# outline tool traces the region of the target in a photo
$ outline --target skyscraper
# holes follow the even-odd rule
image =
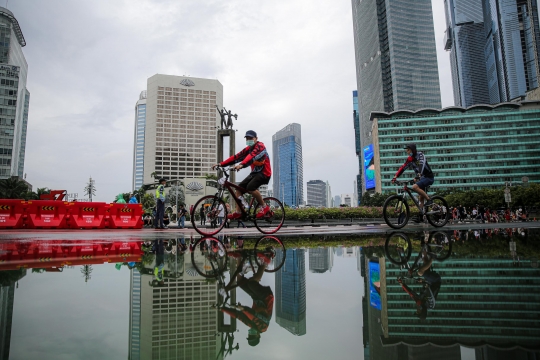
[[[477,104],[490,104],[486,64],[484,57],[484,47],[485,39],[482,0],[445,0],[446,31],[445,40],[445,50],[450,51],[450,55],[454,100],[454,105],[458,106],[467,107]]]
[[[528,91],[538,87],[538,77],[539,69],[538,60],[540,48],[540,34],[538,16],[538,5],[537,0],[483,0],[485,35],[485,59],[490,100],[492,104],[509,101],[524,95]]]
[[[327,207],[327,185],[324,181],[320,180],[312,180],[307,182],[307,205],[318,207]]]
[[[133,190],[138,190],[143,185],[144,167],[144,145],[146,121],[146,103],[147,93],[146,91],[142,91],[136,104],[135,109],[135,119],[134,142],[133,174],[133,185],[132,183]]]
[[[11,338],[12,322],[14,302],[14,295],[17,281],[26,276],[27,271],[24,267],[18,270],[9,271],[10,273],[9,277],[6,277],[4,282],[0,286],[0,359],[8,359],[9,357]]]
[[[306,334],[306,291],[305,268],[305,249],[286,249],[286,256],[284,266],[279,271],[275,273],[276,301],[275,305],[276,311],[276,323],[293,334],[301,336]],[[282,252],[277,252],[275,262],[280,264],[281,260]]]
[[[11,11],[0,6],[0,179],[15,176],[23,178],[24,174],[24,167],[26,140],[30,93],[26,88],[28,66],[21,48],[26,45],[22,31],[17,20]]]
[[[339,195],[335,195],[337,196],[334,196],[334,206],[336,207],[340,207],[341,203],[341,197]]]
[[[329,207],[333,207],[332,202],[332,196],[331,187],[328,181],[326,181],[326,205],[324,206],[331,208]]]
[[[296,123],[291,123],[281,130],[272,136],[273,162],[273,188],[274,196],[280,200],[285,204],[291,206],[298,206],[303,204],[303,165],[302,154],[301,131],[301,125]]]
[[[328,247],[322,247],[318,248],[309,248],[309,268],[310,272],[315,273],[323,273],[327,271],[331,271],[333,264],[333,250]]]
[[[371,111],[390,111],[402,109],[416,110],[422,108],[441,108],[441,103],[431,0],[395,0],[391,1],[369,0],[352,0],[358,98],[359,125],[358,129],[360,145],[357,149],[365,149],[372,144],[370,116]],[[361,170],[362,180],[362,194],[366,188],[366,175]],[[361,151],[360,167],[364,166],[364,151]]]
[[[357,192],[360,196],[359,198],[359,202],[361,201],[362,189],[362,174],[364,171],[364,167],[362,161],[362,148],[360,138],[360,116],[358,104],[358,91],[354,89],[353,94],[353,122],[355,133],[355,150],[358,160],[359,171],[356,177],[357,188]],[[339,204],[336,205],[339,206]]]
[[[152,183],[154,180],[151,174],[155,171],[158,176],[169,178],[203,177],[211,171],[211,166],[217,162],[217,129],[220,121],[215,107],[223,108],[223,88],[221,83],[217,80],[178,76],[156,74],[147,80],[146,120],[144,146],[144,183]]]

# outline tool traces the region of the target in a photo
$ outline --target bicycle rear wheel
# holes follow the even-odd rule
[[[282,241],[276,237],[272,236],[264,236],[257,240],[254,249],[256,265],[261,266],[266,266],[264,272],[275,272],[279,270],[283,265],[285,261],[286,256],[286,252],[285,247]]]
[[[218,239],[210,237],[199,239],[194,245],[191,254],[191,260],[193,267],[197,273],[206,278],[214,278],[220,275],[225,269],[227,265],[227,252],[225,246]]]
[[[227,209],[223,200],[213,195],[209,195],[199,199],[193,208],[190,214],[192,224],[195,230],[200,234],[204,236],[209,236],[217,234],[225,225],[227,218]],[[219,223],[219,217],[220,213],[224,214],[220,225]],[[203,209],[204,216],[203,221],[201,221],[201,209]]]
[[[432,196],[431,199],[434,204],[427,206],[426,216],[428,221],[431,225],[436,227],[440,227],[444,226],[447,222],[449,218],[448,204],[444,198],[440,196]]]
[[[395,229],[399,229],[405,226],[408,222],[410,213],[408,204],[404,200],[402,196],[398,195],[393,195],[388,198],[385,202],[383,206],[383,217],[386,223],[389,226]]]
[[[442,231],[438,231],[431,234],[430,235],[427,245],[429,249],[430,255],[434,256],[434,259],[438,261],[443,261],[450,257],[452,250],[452,246],[453,242],[448,234]]]
[[[396,265],[400,266],[406,264],[410,258],[412,253],[412,246],[411,242],[409,238],[406,234],[398,232],[393,233],[389,234],[385,242],[385,254],[389,261]]]
[[[282,226],[284,222],[285,215],[285,211],[283,206],[281,202],[277,199],[272,197],[267,197],[263,199],[263,200],[266,205],[270,207],[270,209],[264,217],[257,219],[256,215],[262,207],[257,203],[254,209],[254,222],[256,227],[261,233],[266,234],[273,234],[277,232]]]

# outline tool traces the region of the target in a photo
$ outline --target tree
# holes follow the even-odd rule
[[[156,206],[156,202],[155,197],[150,194],[144,194],[141,202],[143,206],[143,211],[146,213],[152,213],[152,209]]]
[[[172,185],[166,197],[166,202],[168,202],[171,206],[176,205],[176,196],[178,192],[178,205],[185,204],[185,197],[184,192],[182,188],[176,185],[173,186]]]
[[[205,174],[205,178],[208,180],[216,180],[217,182],[218,178],[217,175],[213,174],[207,174],[209,173]]]
[[[86,283],[91,277],[91,275],[90,275],[92,271],[93,270],[91,265],[84,265],[81,269],[81,273],[82,273],[84,278]]]
[[[24,181],[20,180],[16,177],[13,177],[1,180],[0,181],[0,198],[7,199],[23,199],[28,191],[28,186]]]
[[[95,181],[90,177],[89,181],[84,189],[84,194],[88,196],[89,197],[89,201],[92,202],[92,196],[95,196],[96,189],[95,186]]]

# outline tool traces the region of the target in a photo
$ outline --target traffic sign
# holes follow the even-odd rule
[[[510,203],[511,201],[511,194],[509,193],[505,193],[505,201],[506,203]]]
[[[505,188],[504,191],[505,194],[510,194],[510,190],[511,191],[509,188]]]

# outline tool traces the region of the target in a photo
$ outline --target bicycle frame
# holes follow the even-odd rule
[[[422,210],[419,203],[415,198],[412,193],[410,189],[408,188],[407,183],[405,183],[403,189],[406,193],[407,194],[400,193],[398,185],[397,188],[397,194],[402,196],[403,201],[406,201],[407,197],[406,194],[410,195],[409,196],[413,201],[417,208],[421,211],[423,211]],[[399,206],[401,205],[400,203]]]
[[[229,175],[227,171],[223,167],[222,170],[226,178],[226,179],[223,185],[220,185],[216,194],[221,199],[225,190],[228,190],[234,200],[240,209],[242,213],[243,217],[245,217],[249,220],[250,213],[252,208],[253,208],[253,204],[255,200],[252,196],[252,198],[247,209],[245,209],[240,199],[236,196],[236,192],[233,190],[238,190],[244,194],[248,192],[246,189],[228,181]]]

